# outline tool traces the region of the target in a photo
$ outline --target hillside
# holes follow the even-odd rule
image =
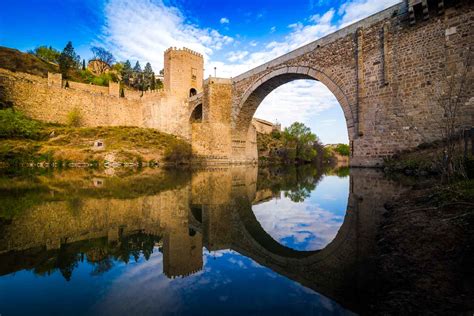
[[[106,164],[119,165],[134,165],[164,163],[187,163],[191,158],[191,146],[183,140],[175,136],[160,132],[154,129],[121,126],[111,127],[77,127],[55,124],[44,123],[29,119],[21,114],[10,109],[0,110],[0,165],[16,166],[20,165],[43,164],[59,166],[64,166],[73,164],[80,165],[91,165],[98,166]]]
[[[10,48],[0,46],[0,68],[8,69],[8,70],[16,72],[22,72],[30,74],[39,76],[46,77],[48,72],[59,72],[59,69],[57,65],[47,62],[31,54],[21,52],[18,50]]]

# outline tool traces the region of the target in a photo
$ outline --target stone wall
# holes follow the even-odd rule
[[[257,132],[263,134],[270,134],[275,130],[279,130],[281,129],[280,125],[276,125],[270,122],[261,119],[255,118],[252,119],[252,124],[256,131]]]
[[[5,98],[14,104],[15,108],[20,110],[30,117],[48,122],[67,123],[67,117],[70,112],[76,109],[80,111],[83,126],[110,126],[114,125],[133,126],[143,126],[142,107],[141,103],[136,101],[109,95],[109,88],[69,82],[70,88],[61,88],[57,80],[48,86],[48,79],[23,73],[14,73],[4,69],[0,69],[0,86],[5,92]]]
[[[182,98],[168,94],[163,91],[150,92],[126,91],[124,98],[119,97],[119,84],[111,83],[109,87],[105,87],[68,81],[69,88],[65,88],[60,74],[49,74],[48,79],[28,74],[13,72],[0,68],[0,89],[7,104],[13,104],[15,108],[23,112],[30,117],[47,122],[67,124],[68,113],[77,109],[81,113],[81,126],[131,126],[155,128],[163,132],[177,135],[189,140],[190,136],[189,116],[186,98]]]

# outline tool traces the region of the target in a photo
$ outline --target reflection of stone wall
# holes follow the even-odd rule
[[[143,230],[152,233],[162,233],[162,221],[163,213],[178,206],[182,198],[178,190],[160,193],[154,196],[148,196],[132,199],[92,199],[73,197],[68,201],[48,202],[35,207],[20,216],[15,217],[10,224],[5,226],[0,242],[0,253],[14,250],[16,251],[36,247],[59,248],[61,244],[70,243],[76,241],[109,236],[111,240],[117,239],[119,231],[125,234],[129,231]]]

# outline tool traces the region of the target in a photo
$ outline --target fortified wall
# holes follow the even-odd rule
[[[133,126],[155,128],[168,133],[178,135],[189,140],[190,136],[189,111],[187,105],[187,100],[190,95],[195,95],[202,91],[203,81],[203,56],[186,48],[181,49],[171,48],[164,52],[164,89],[156,91],[142,91],[124,90],[124,96],[120,97],[120,87],[118,83],[109,82],[109,87],[87,84],[63,80],[61,74],[48,73],[48,79],[24,73],[13,72],[0,68],[0,94],[5,103],[12,105],[30,117],[48,122],[61,123],[67,123],[68,114],[75,110],[79,110],[81,117],[81,126]]]

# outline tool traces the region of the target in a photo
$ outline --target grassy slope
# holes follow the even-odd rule
[[[43,77],[47,77],[47,72],[59,72],[58,66],[45,61],[31,54],[23,53],[18,50],[0,46],[0,68],[8,69],[8,70],[16,72],[22,72]]]
[[[188,146],[186,142],[172,135],[166,134],[153,129],[130,127],[113,127],[75,128],[41,123],[40,135],[37,139],[19,138],[14,137],[0,139],[0,162],[5,162],[11,164],[17,164],[35,162],[85,162],[101,164],[106,161],[125,162],[123,163],[147,161],[163,161],[169,153],[177,147],[184,148]],[[93,142],[100,139],[104,144],[104,149],[94,151]]]

